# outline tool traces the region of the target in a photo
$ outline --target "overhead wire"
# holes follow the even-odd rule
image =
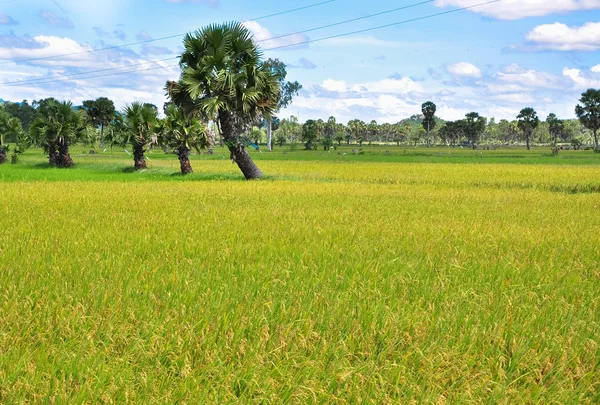
[[[263,51],[267,51],[308,44],[351,35],[378,30],[395,26],[423,20],[437,17],[488,5],[500,2],[503,0],[491,0],[486,2],[480,3],[474,5],[462,7],[438,13],[431,14],[424,16],[409,19],[389,24],[386,24],[364,29],[344,33],[305,41],[289,44],[263,49]],[[99,77],[113,76],[117,75],[135,73],[180,66],[177,64],[173,65],[170,65],[130,71],[124,72],[118,72],[105,75],[96,75],[74,79],[76,80],[89,79]],[[68,78],[64,80],[54,80],[48,81],[48,83],[74,80]],[[9,85],[15,85],[28,84],[24,82],[20,82],[16,83],[12,83]],[[42,84],[38,82],[37,84]]]
[[[73,56],[98,52],[123,48],[132,46],[145,44],[159,41],[181,37],[186,34],[175,34],[177,35],[172,35],[129,43],[101,48],[92,49],[84,51],[52,55],[48,56],[15,60],[6,61],[0,62],[0,65],[4,65],[14,63],[20,63],[44,60],[52,59],[62,57]],[[257,21],[272,17],[291,13],[327,4],[335,2],[337,0],[327,0],[316,3],[267,15],[244,21],[244,22]]]
[[[434,2],[436,0],[427,0],[391,9],[380,12],[359,17],[341,21],[307,29],[273,37],[257,40],[255,42],[259,43],[283,38],[329,28],[367,19],[415,7]],[[85,75],[94,73],[98,73],[113,70],[117,70],[152,63],[164,62],[165,61],[177,59],[179,57],[173,57],[164,59],[144,62],[117,67],[77,73],[66,75],[59,75],[51,76],[28,80],[24,80],[4,83],[6,85],[10,85],[18,83],[22,84],[29,83],[42,82],[55,78],[72,77]],[[76,53],[72,53],[71,55],[78,54]]]

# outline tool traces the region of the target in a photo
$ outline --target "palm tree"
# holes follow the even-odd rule
[[[262,173],[252,160],[245,149],[244,135],[263,118],[272,117],[277,109],[280,98],[281,86],[277,77],[261,58],[262,54],[255,43],[249,30],[239,23],[234,22],[218,25],[211,25],[196,32],[187,34],[184,39],[185,50],[180,59],[182,74],[179,82],[168,82],[166,88],[171,101],[182,108],[188,113],[208,121],[212,120],[218,123],[224,142],[229,149],[232,161],[237,164],[247,180],[262,178]]]
[[[429,147],[431,146],[430,131],[436,128],[435,115],[437,111],[437,107],[432,101],[428,101],[422,105],[422,111],[424,118],[422,123],[423,127],[427,132],[427,146]]]
[[[575,112],[582,124],[593,132],[595,144],[595,148],[599,150],[599,144],[597,134],[598,129],[600,129],[600,90],[594,89],[589,89],[583,93],[580,102],[582,105],[577,104]]]
[[[68,168],[73,166],[74,164],[69,152],[69,146],[78,141],[86,135],[87,127],[85,112],[81,110],[75,110],[72,103],[69,101],[60,102],[53,100],[49,100],[41,112],[41,114],[34,122],[30,128],[30,134],[32,139],[39,145],[43,146],[44,150],[48,155],[49,159],[49,165],[61,168]]]
[[[530,143],[531,136],[533,132],[539,125],[540,121],[535,110],[532,108],[524,108],[517,117],[518,123],[519,128],[525,133],[526,137],[527,150],[531,150]]]
[[[158,112],[153,105],[134,102],[130,105],[126,106],[123,113],[124,117],[123,127],[121,132],[121,136],[118,142],[123,146],[131,144],[133,149],[134,164],[135,170],[147,169],[147,164],[145,158],[145,152],[151,144],[156,143],[155,128],[157,124],[157,118]]]
[[[175,150],[179,158],[180,163],[181,173],[184,175],[194,173],[189,159],[191,149],[196,149],[198,152],[209,145],[208,132],[207,126],[199,120],[186,115],[180,108],[173,104],[169,104],[166,110],[166,116],[164,120],[160,121],[156,129],[159,143]]]

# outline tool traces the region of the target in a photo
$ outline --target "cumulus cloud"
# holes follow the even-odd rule
[[[11,17],[1,12],[0,13],[0,25],[15,25],[19,24],[18,21],[15,20]]]
[[[600,9],[600,0],[504,0],[499,2],[472,8],[471,11],[489,17],[502,20],[514,20],[529,17],[536,17],[581,10],[589,10]],[[470,7],[481,3],[481,0],[437,0],[435,4],[439,7]]]
[[[58,16],[51,11],[47,10],[42,10],[40,13],[40,17],[48,24],[54,27],[58,28],[73,29],[74,25],[71,20],[67,18],[63,18]]]
[[[513,86],[518,85],[531,89],[533,88],[550,89],[559,89],[564,88],[564,84],[561,78],[545,72],[541,72],[533,70],[527,70],[513,64],[506,67],[503,72],[497,72],[494,77],[503,82]]]
[[[465,62],[458,62],[460,63],[450,64],[446,66],[446,71],[451,75],[456,78],[481,78],[482,74],[481,70],[476,66],[472,64]]]
[[[541,25],[534,28],[526,37],[528,41],[542,49],[547,49],[565,51],[594,51],[600,49],[600,23],[589,22],[581,26],[569,26],[559,23]]]
[[[600,87],[600,75],[598,75],[593,67],[591,73],[585,72],[579,69],[571,68],[563,68],[563,76],[571,80],[574,84],[577,89],[597,88]]]

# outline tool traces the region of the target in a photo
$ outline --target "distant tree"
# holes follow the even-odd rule
[[[35,108],[29,104],[27,100],[24,100],[20,103],[15,103],[9,102],[5,103],[5,110],[14,117],[18,118],[20,121],[24,130],[25,131],[29,131],[30,126],[37,117],[37,112]]]
[[[333,146],[334,142],[333,138],[330,136],[325,135],[322,139],[321,144],[324,150],[327,151]]]
[[[134,166],[136,170],[147,169],[147,164],[145,158],[145,152],[149,146],[157,141],[155,133],[155,129],[157,125],[157,109],[148,104],[143,104],[139,102],[134,102],[130,105],[126,106],[123,112],[124,120],[121,135],[118,139],[119,144],[124,147],[131,143],[133,150]]]
[[[485,130],[486,124],[486,118],[481,116],[476,112],[473,112],[466,114],[466,118],[463,123],[464,129],[464,133],[467,139],[471,144],[473,149],[476,149],[476,146],[480,139],[481,135]]]
[[[369,143],[373,143],[372,142],[377,140],[377,139],[380,134],[380,127],[377,122],[376,120],[372,120],[367,126],[368,140]]]
[[[341,146],[342,143],[345,139],[346,134],[342,131],[338,131],[340,132],[336,132],[334,136],[334,141],[338,143],[338,146]]]
[[[427,131],[427,145],[429,148],[431,144],[430,133],[436,126],[435,113],[436,115],[437,107],[433,102],[429,101],[422,105],[422,111],[424,118],[422,124],[423,128]]]
[[[296,81],[292,82],[286,81],[287,75],[286,65],[278,59],[268,59],[264,64],[266,68],[271,70],[280,84],[280,95],[277,107],[274,113],[278,113],[281,109],[285,108],[291,104],[294,96],[302,89],[302,85]],[[272,132],[278,128],[273,128],[273,121],[274,117],[268,116],[266,117],[267,123],[267,142],[268,150],[272,151]]]
[[[7,137],[9,137],[13,140],[15,144],[12,150],[11,157],[11,163],[17,163],[20,155],[30,146],[31,142],[28,132],[24,131],[20,120],[16,117],[12,117],[7,121],[6,133]]]
[[[302,125],[298,121],[298,119],[294,116],[290,116],[290,119],[283,119],[280,124],[276,132],[276,137],[278,145],[281,147],[287,142],[293,145],[297,142],[301,135],[302,131]]]
[[[100,127],[100,144],[102,145],[104,133],[104,128],[114,119],[116,112],[115,106],[113,101],[105,97],[102,97],[95,100],[89,100],[83,101],[83,107],[86,111],[91,124],[95,127]]]
[[[5,110],[4,106],[0,105],[0,164],[6,163],[7,158],[7,154],[9,151],[8,143],[18,143],[23,137],[23,131],[21,123],[19,119],[12,116]]]
[[[459,120],[454,122],[450,121],[446,122],[440,130],[438,134],[444,140],[443,141],[454,148],[460,139],[466,136],[467,129],[468,125],[466,120]]]
[[[530,144],[531,136],[534,130],[539,126],[540,122],[536,112],[533,108],[524,108],[517,117],[519,128],[525,135],[526,139],[527,150],[531,150]]]
[[[554,146],[556,146],[558,142],[558,138],[564,130],[564,122],[557,118],[556,114],[552,113],[548,115],[546,121],[548,128],[549,132],[553,141]]]
[[[38,110],[41,114],[33,123],[30,128],[30,134],[31,138],[37,144],[43,146],[44,150],[48,155],[49,159],[49,165],[61,168],[67,168],[72,167],[74,163],[70,155],[69,150],[70,145],[76,143],[86,136],[87,128],[87,119],[84,111],[74,109],[72,102],[59,102],[53,99],[48,99],[39,104]]]
[[[190,116],[185,114],[180,108],[171,103],[166,109],[166,115],[164,119],[159,121],[154,130],[158,137],[158,143],[173,150],[177,153],[180,163],[181,174],[185,175],[193,173],[193,169],[190,162],[189,156],[192,149],[199,151],[208,147],[209,143],[207,134],[208,130],[207,126],[199,120]]]
[[[365,133],[367,130],[367,125],[363,121],[358,119],[353,119],[348,124],[348,128],[351,134],[352,138],[358,141],[360,147],[364,141],[365,137]]]
[[[576,107],[575,112],[582,125],[593,132],[594,140],[596,149],[599,149],[599,145],[597,132],[600,127],[600,90],[596,89],[589,89],[583,93],[579,103]]]
[[[262,143],[266,135],[264,131],[258,127],[253,127],[250,133],[250,137],[255,145],[258,146]]]
[[[309,120],[304,123],[302,130],[302,139],[305,144],[306,150],[313,150],[313,142],[317,141],[319,132],[318,125],[317,121],[313,120]]]
[[[324,136],[329,137],[333,139],[334,136],[338,127],[338,125],[335,117],[331,116],[327,121],[324,126]]]

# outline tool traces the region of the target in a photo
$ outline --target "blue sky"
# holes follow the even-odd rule
[[[419,112],[421,103],[430,99],[438,105],[438,115],[446,119],[456,119],[473,110],[489,117],[513,118],[522,107],[535,107],[543,118],[552,111],[565,118],[571,118],[580,93],[589,87],[600,87],[600,0],[501,0],[493,4],[391,27],[307,44],[265,51],[265,56],[281,59],[289,65],[288,79],[301,81],[304,89],[282,116],[299,115],[300,119],[337,117],[341,122],[356,118],[381,122],[395,122]],[[135,100],[149,101],[162,107],[164,82],[178,77],[175,58],[182,47],[180,38],[96,52],[80,53],[96,49],[185,33],[211,23],[233,20],[241,21],[318,3],[325,0],[272,1],[210,0],[97,1],[73,0],[0,0],[0,59],[1,99],[16,101],[52,96],[77,102],[108,95],[120,107]],[[371,2],[336,0],[319,6],[283,15],[246,22],[264,49],[278,47],[421,17],[482,3],[487,0],[435,0],[412,8],[329,28],[272,40],[270,38],[414,4],[424,0],[376,0]],[[12,63],[5,62],[78,52],[73,56]],[[109,75],[109,73],[135,71],[127,74]]]

